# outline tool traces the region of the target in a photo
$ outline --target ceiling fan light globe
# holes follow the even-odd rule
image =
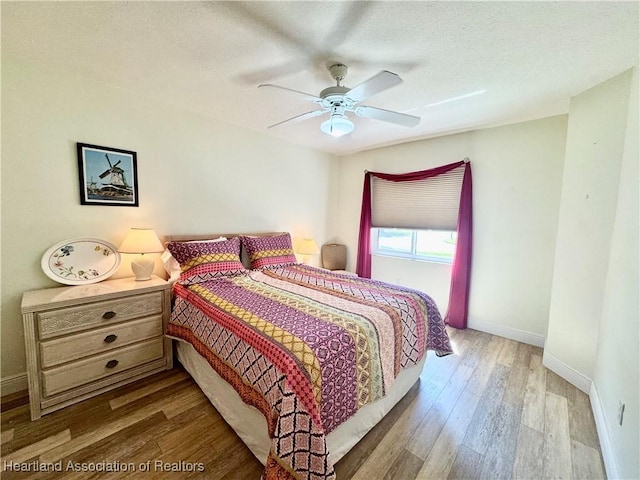
[[[355,126],[346,116],[342,115],[332,115],[328,120],[322,123],[320,128],[322,132],[330,135],[336,137],[340,137],[346,135],[350,133],[354,130]]]

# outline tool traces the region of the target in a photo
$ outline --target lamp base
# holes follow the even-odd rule
[[[132,260],[131,264],[131,268],[135,276],[135,281],[145,281],[151,279],[151,275],[153,271],[154,265],[154,260],[143,255],[141,255]]]

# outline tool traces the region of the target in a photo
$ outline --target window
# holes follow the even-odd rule
[[[372,228],[373,250],[374,254],[451,264],[455,255],[457,232],[449,230],[419,230],[392,228]]]

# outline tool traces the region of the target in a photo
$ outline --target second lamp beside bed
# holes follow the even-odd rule
[[[299,243],[295,249],[296,253],[300,254],[302,257],[302,264],[310,264],[310,257],[319,254],[320,250],[317,244],[313,239],[309,238],[303,238]]]

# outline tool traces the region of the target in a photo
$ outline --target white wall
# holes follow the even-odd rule
[[[640,478],[640,440],[639,436],[640,422],[640,352],[639,257],[639,228],[640,213],[639,204],[640,168],[638,104],[638,67],[633,72],[624,150],[622,160],[616,212],[613,229],[608,269],[605,284],[602,315],[599,332],[597,354],[595,362],[593,381],[606,425],[600,435],[609,440],[617,471],[610,473],[610,477],[627,478]],[[619,426],[616,419],[619,401],[626,403],[623,425]]]
[[[97,237],[119,244],[130,226],[152,226],[159,235],[247,231],[290,231],[295,238],[310,236],[322,244],[329,236],[327,224],[337,169],[337,159],[330,155],[310,150],[166,105],[87,79],[69,75],[65,72],[24,64],[5,55],[2,59],[2,287],[1,307],[2,351],[1,363],[3,383],[25,373],[25,358],[20,309],[21,295],[26,290],[56,286],[40,269],[40,257],[50,246],[62,240],[83,236]],[[82,142],[137,151],[140,200],[140,207],[80,206],[75,142]],[[131,275],[125,260],[117,275]],[[156,273],[163,273],[158,261]]]
[[[616,209],[621,160],[624,148],[631,73],[627,72],[593,88],[571,99],[560,210],[560,218],[556,246],[549,323],[545,353],[548,367],[556,360],[571,367],[579,378],[592,379],[603,304],[603,296]]]
[[[469,313],[469,326],[542,346],[546,334],[563,162],[567,116],[549,118],[393,146],[341,157],[338,194],[340,206],[337,228],[341,240],[348,245],[350,269],[355,268],[362,189],[364,170],[399,173],[426,169],[450,163],[469,157],[472,165],[473,185],[474,244]],[[442,264],[374,257],[372,264],[372,277],[399,283],[431,293],[444,314],[448,300],[450,267],[444,272]]]
[[[640,420],[638,411],[640,407],[639,318],[639,227],[638,66],[573,98],[570,105],[563,185],[548,333],[544,356],[544,364],[590,394],[608,476],[612,478],[638,479],[640,475]],[[624,425],[617,425],[618,401],[626,402]]]

